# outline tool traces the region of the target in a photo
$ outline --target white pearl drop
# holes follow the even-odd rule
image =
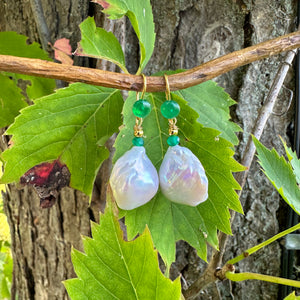
[[[131,150],[127,151],[122,157],[118,159],[113,168],[110,179],[110,183],[115,200],[120,208],[126,210],[130,210],[143,205],[152,199],[157,192],[159,185],[158,173],[146,154],[144,146],[134,146]]]
[[[160,186],[163,194],[170,200],[174,202],[191,206],[196,206],[208,198],[208,181],[203,166],[197,157],[187,148],[177,145],[175,146],[169,147],[160,168],[159,173]]]

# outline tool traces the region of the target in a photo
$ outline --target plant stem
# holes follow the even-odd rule
[[[169,278],[170,272],[169,274],[170,268],[166,263],[166,267],[165,274],[164,272],[165,277]]]
[[[282,232],[263,242],[247,250],[240,255],[228,261],[226,264],[234,264],[238,262],[252,254],[276,240],[298,229],[300,229],[300,223],[298,223],[298,224]]]
[[[246,272],[244,273],[240,273],[226,272],[225,276],[230,280],[235,282],[240,281],[249,280],[251,279],[265,281],[279,284],[291,286],[300,288],[300,281],[297,281],[278,277],[266,275],[255,273]]]
[[[42,77],[57,79],[74,82],[80,82],[125,90],[142,91],[143,87],[143,77],[138,75],[124,74],[93,69],[74,66],[68,66],[61,64],[41,60],[2,55],[0,55],[0,71],[6,71]],[[280,53],[286,51],[300,47],[300,31],[298,31],[237,51],[233,52],[181,73],[175,74],[168,76],[170,88],[172,90],[184,89],[204,82],[239,67]],[[153,92],[166,91],[165,81],[163,76],[150,76],[146,78],[147,80],[147,92]]]
[[[288,71],[294,58],[296,54],[296,51],[289,51],[286,55],[283,62],[280,67],[275,77],[271,87],[263,105],[259,112],[252,131],[252,135],[256,137],[259,140],[261,136],[268,119],[273,112],[274,107],[279,93],[283,84]],[[249,168],[244,172],[237,174],[236,178],[240,185],[244,186],[256,149],[251,137],[249,137],[247,142],[246,149],[240,163]]]

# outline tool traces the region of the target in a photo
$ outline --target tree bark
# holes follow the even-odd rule
[[[162,69],[190,68],[220,56],[239,49],[250,46],[268,38],[295,30],[296,3],[288,1],[259,0],[254,2],[250,1],[208,1],[152,1],[157,31],[157,38],[155,52],[148,67],[148,72],[152,73]],[[245,216],[238,215],[232,227],[234,236],[230,237],[225,253],[224,262],[252,246],[276,234],[279,230],[279,224],[277,218],[280,200],[277,193],[256,164],[251,168],[247,183],[241,199],[244,204]],[[238,149],[237,157],[241,156],[244,150],[245,144],[253,125],[259,108],[265,97],[280,64],[280,56],[261,61],[232,71],[215,79],[238,103],[237,108],[232,110],[232,118],[239,123],[245,132],[239,134],[241,144]],[[232,299],[232,295],[237,299],[277,299],[278,285],[253,281],[231,284],[223,283],[218,283],[218,288],[223,299]],[[244,260],[237,265],[237,271],[250,271],[276,275],[280,275],[280,246],[277,242],[263,249],[254,256]],[[206,264],[199,259],[193,249],[188,247],[185,243],[178,243],[177,261],[173,266],[172,273],[174,277],[181,273],[187,285],[191,284],[205,268]],[[268,147],[274,146],[282,152],[282,148],[278,135],[282,135],[285,140],[290,141],[286,133],[293,114],[291,111],[281,117],[273,115],[268,124],[261,139]],[[218,299],[215,285],[199,294],[195,299]],[[288,91],[283,91],[280,97],[276,112],[283,112],[288,102],[289,96]],[[292,88],[292,73],[285,85]]]
[[[8,185],[4,204],[4,208],[7,215],[11,231],[13,260],[14,264],[12,294],[12,299],[28,300],[39,299],[47,300],[58,299],[69,299],[62,281],[75,276],[70,257],[71,248],[82,249],[81,234],[90,235],[90,220],[91,210],[88,204],[88,197],[77,191],[67,188],[62,191],[56,205],[50,210],[39,208],[39,200],[32,188],[26,188],[21,191],[14,185]],[[40,1],[44,10],[43,15],[48,26],[50,35],[49,42],[53,43],[56,39],[64,37],[71,39],[72,47],[76,48],[76,43],[80,38],[78,25],[88,14],[89,5],[87,1],[79,0],[66,0],[62,1]],[[14,31],[29,36],[29,42],[44,40],[38,34],[40,25],[34,19],[35,13],[29,0],[15,1],[5,1],[0,2],[0,31]],[[0,149],[4,150],[7,145],[2,143]]]
[[[290,32],[295,30],[296,1],[248,0],[214,0],[187,0],[183,1],[169,0],[151,0],[157,37],[154,53],[145,71],[148,76],[160,70],[184,68],[191,68],[220,56]],[[108,161],[104,166],[96,181],[92,204],[88,207],[88,199],[81,193],[68,189],[64,189],[57,204],[51,210],[40,210],[36,196],[31,189],[17,190],[15,186],[9,185],[5,206],[12,234],[12,247],[14,262],[14,293],[18,293],[19,299],[67,299],[67,295],[61,281],[74,276],[70,258],[71,245],[81,250],[80,234],[89,234],[89,218],[98,220],[99,210],[103,208],[105,186],[112,163]],[[276,234],[280,230],[277,218],[280,201],[279,197],[262,173],[257,165],[252,166],[242,198],[245,214],[236,217],[232,227],[234,235],[228,240],[224,262],[248,248]],[[239,134],[241,144],[238,148],[237,158],[243,153],[248,135],[251,131],[257,112],[267,93],[280,62],[280,55],[236,69],[215,79],[239,103],[232,111],[232,116],[243,128],[244,132]],[[80,39],[78,25],[89,14],[95,14],[98,24],[116,31],[126,50],[126,59],[129,71],[133,72],[137,69],[138,55],[137,41],[128,20],[113,22],[104,18],[97,6],[82,0],[47,1],[41,0],[52,44],[57,38],[71,38],[73,50]],[[237,299],[277,299],[278,286],[256,281],[249,281],[230,285],[226,282],[211,286],[203,291],[195,299],[218,299],[219,295],[223,299],[232,299],[232,295]],[[0,31],[13,30],[26,35],[33,41],[41,41],[31,8],[29,0],[11,1],[5,0],[0,3]],[[194,249],[184,242],[179,242],[177,246],[177,262],[172,266],[171,275],[175,277],[181,274],[184,289],[191,284],[205,268],[206,264],[198,258]],[[275,243],[237,264],[238,270],[256,272],[272,275],[280,275],[280,245]],[[274,115],[269,122],[262,139],[264,144],[281,149],[278,134],[288,141],[286,132],[291,120],[293,113],[289,112],[280,117]],[[286,92],[282,92],[277,111],[282,111],[289,98]],[[102,61],[97,64],[98,68],[116,71],[113,66]],[[291,88],[293,76],[292,73],[285,85]],[[88,59],[80,62],[87,65]]]

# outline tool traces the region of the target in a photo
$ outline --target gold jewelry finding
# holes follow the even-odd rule
[[[178,127],[176,125],[177,119],[175,118],[171,119],[168,119],[169,123],[169,135],[178,135]]]
[[[142,126],[143,120],[142,118],[138,117],[136,117],[136,121],[134,127],[134,136],[137,137],[143,137],[144,134]],[[143,74],[140,75],[143,77],[143,89],[141,97],[141,99],[144,99],[145,91],[146,93],[147,83],[146,76]],[[140,100],[139,96],[139,92],[136,92],[136,101],[138,101]]]
[[[168,78],[167,74],[164,74],[164,76],[166,84],[166,100],[171,100],[170,89]]]

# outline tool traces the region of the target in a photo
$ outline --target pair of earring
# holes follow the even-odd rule
[[[161,113],[169,121],[169,136],[167,140],[169,147],[166,153],[158,173],[150,160],[146,154],[144,146],[142,120],[151,112],[151,105],[148,101],[143,99],[146,91],[146,77],[142,74],[144,82],[144,86],[141,99],[137,96],[137,100],[133,106],[133,113],[136,118],[134,129],[133,147],[117,160],[113,168],[110,179],[110,183],[113,195],[119,207],[125,210],[130,210],[143,205],[150,201],[156,194],[160,185],[162,193],[171,201],[191,206],[196,206],[208,198],[208,181],[203,166],[199,160],[188,148],[179,146],[178,128],[176,125],[176,118],[179,114],[180,110],[179,104],[171,99],[169,84],[167,76],[165,74],[166,88],[166,100],[161,107]]]

